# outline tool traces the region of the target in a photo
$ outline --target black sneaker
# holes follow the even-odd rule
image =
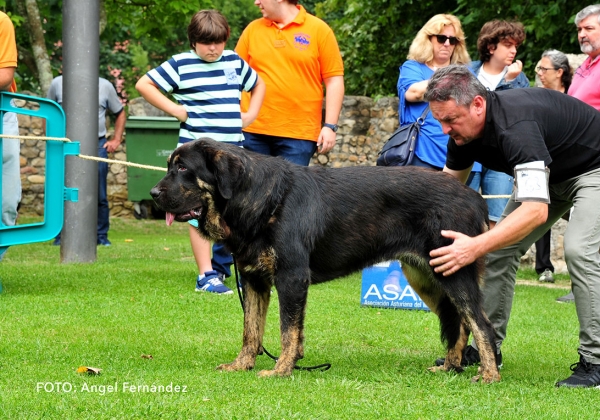
[[[562,303],[573,303],[574,301],[574,297],[573,292],[568,293],[568,294],[563,296],[556,299],[557,302]]]
[[[580,361],[571,365],[570,370],[574,373],[568,378],[556,383],[556,387],[587,388],[600,388],[600,364],[592,364],[586,361],[582,355],[580,355]]]
[[[465,367],[479,364],[481,362],[480,357],[478,350],[469,345],[464,348],[463,355],[461,362],[461,366]],[[502,365],[502,353],[498,352],[496,355],[496,362],[499,369]],[[445,358],[436,359],[435,364],[437,366],[442,366],[445,362]]]

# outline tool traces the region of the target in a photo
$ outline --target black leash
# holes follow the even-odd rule
[[[245,298],[243,293],[242,282],[240,275],[239,277],[238,269],[235,257],[233,257],[233,262],[235,274],[236,286],[238,293],[239,300],[243,311],[244,307],[244,302]],[[331,363],[324,363],[322,364],[313,366],[305,367],[295,365],[293,369],[299,370],[310,371],[317,370],[326,371],[331,368]],[[278,361],[279,357],[273,355],[263,346],[263,350],[266,355],[276,362]]]

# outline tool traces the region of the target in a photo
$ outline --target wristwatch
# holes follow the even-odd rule
[[[335,124],[324,123],[324,127],[326,127],[330,128],[333,132],[337,132],[339,127],[337,126],[339,125]]]

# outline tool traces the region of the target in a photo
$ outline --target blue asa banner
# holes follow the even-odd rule
[[[365,269],[362,273],[361,306],[366,306],[397,309],[403,309],[430,310],[408,283],[408,282],[401,269],[401,263],[398,261],[387,261]]]

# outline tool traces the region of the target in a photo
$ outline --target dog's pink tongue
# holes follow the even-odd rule
[[[166,224],[167,226],[171,226],[175,218],[175,214],[168,212],[166,212]]]

